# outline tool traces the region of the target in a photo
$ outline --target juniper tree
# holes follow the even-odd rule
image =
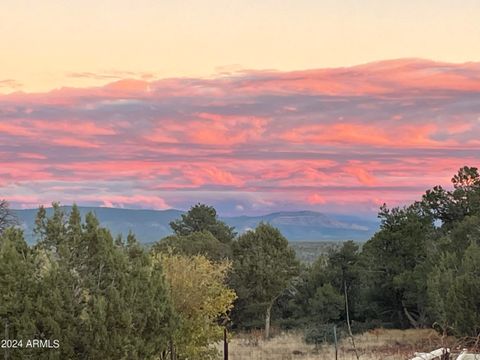
[[[235,312],[237,321],[242,321],[243,311],[248,311],[249,307],[255,306],[263,310],[265,329],[265,337],[269,339],[269,333],[271,318],[271,310],[277,298],[292,284],[292,279],[299,273],[299,264],[295,256],[294,250],[290,247],[286,238],[275,228],[269,224],[261,223],[256,228],[241,235],[233,244],[233,254],[234,264],[232,276],[232,284],[238,295]]]

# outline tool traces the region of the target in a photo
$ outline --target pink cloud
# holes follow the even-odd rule
[[[468,122],[460,120],[457,121],[459,122],[455,122],[447,125],[447,130],[449,134],[459,134],[464,133],[471,130],[474,126],[475,125],[471,123],[473,122]]]
[[[22,158],[25,159],[42,160],[48,159],[47,158],[45,155],[37,153],[18,153],[17,155]]]
[[[54,139],[53,138],[52,143],[58,145],[68,147],[88,148],[89,149],[93,148],[97,148],[100,146],[90,141],[69,137],[59,137]]]
[[[226,169],[222,169],[222,166],[217,166],[206,164],[199,164],[194,166],[185,166],[180,170],[182,173],[182,178],[186,180],[191,184],[195,186],[200,186],[209,184],[225,186],[226,185],[235,187],[243,185],[244,183],[241,178],[234,175],[233,173]]]
[[[345,172],[352,175],[358,179],[358,180],[361,184],[369,186],[378,185],[378,179],[375,178],[367,169],[360,167],[356,165],[350,165],[345,168]]]
[[[446,185],[457,168],[464,165],[478,165],[480,122],[480,63],[450,64],[411,59],[381,62],[346,68],[309,70],[290,72],[266,71],[246,71],[208,79],[121,80],[105,86],[90,88],[64,88],[45,93],[0,95],[0,190],[19,200],[33,191],[42,194],[41,198],[24,198],[25,202],[63,200],[118,206],[134,206],[163,208],[168,205],[185,208],[200,199],[216,201],[223,206],[256,209],[260,206],[273,210],[286,206],[324,209],[335,205],[370,209],[383,200],[398,204],[419,196],[423,190],[438,183]]]
[[[0,123],[0,133],[3,133],[12,136],[33,136],[34,134],[29,128],[24,126],[20,124],[4,123]]]
[[[313,193],[313,194],[308,195],[306,201],[310,204],[315,205],[320,204],[324,204],[327,202],[325,198],[317,193]]]
[[[358,120],[353,123],[346,122],[324,125],[315,125],[301,126],[297,128],[293,128],[280,135],[281,139],[295,143],[341,144],[352,144],[378,146],[393,146],[397,147],[416,146],[430,146],[445,145],[445,142],[440,142],[431,138],[438,127],[434,124],[420,124],[414,125],[404,124],[392,124],[388,127],[380,124],[376,126],[358,123]]]
[[[17,160],[13,161],[8,161],[0,162],[0,177],[4,178],[13,183],[19,181],[34,181],[51,180],[56,176],[48,170],[48,166],[44,164],[40,164],[29,161],[30,159],[26,160],[20,161]]]
[[[77,134],[83,137],[105,135],[115,135],[115,131],[110,127],[102,127],[90,120],[69,120],[71,121],[63,120],[53,122],[42,120],[36,120],[27,122],[28,126],[34,129],[38,132],[48,132],[68,134]]]
[[[156,129],[151,133],[145,136],[145,139],[149,141],[161,143],[178,143],[178,140],[173,136],[168,135],[166,130],[162,129]]]

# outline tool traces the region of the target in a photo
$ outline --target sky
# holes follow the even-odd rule
[[[259,214],[273,211],[305,209],[373,215],[384,202],[393,207],[418,199],[426,189],[438,184],[447,186],[459,166],[479,166],[480,136],[480,1],[328,1],[135,1],[46,1],[4,0],[0,3],[0,197],[9,200],[13,207],[28,208],[57,201],[70,204],[156,209],[185,208],[200,201],[216,206],[222,215]]]

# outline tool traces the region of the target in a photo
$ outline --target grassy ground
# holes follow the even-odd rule
[[[238,334],[230,341],[230,360],[292,360],[335,359],[334,345],[326,345],[317,347],[304,343],[301,333],[280,333],[268,341],[263,341],[261,333],[255,332],[246,334]],[[449,339],[444,339],[432,330],[391,330],[377,329],[364,334],[355,336],[355,342],[361,360],[378,360],[382,359],[401,360],[412,358],[415,352],[428,352],[440,347],[453,345],[453,341]],[[350,339],[344,339],[339,343],[338,360],[357,360],[352,345]]]

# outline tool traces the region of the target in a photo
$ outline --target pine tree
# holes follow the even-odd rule
[[[250,307],[261,309],[264,316],[265,332],[265,337],[268,338],[272,308],[275,302],[292,283],[292,279],[299,273],[299,264],[295,256],[294,250],[290,247],[286,238],[282,236],[279,230],[268,224],[261,223],[256,228],[241,235],[233,245],[233,254],[234,264],[231,282],[239,298],[236,304],[235,318],[238,323],[245,321],[244,311],[248,312]]]

